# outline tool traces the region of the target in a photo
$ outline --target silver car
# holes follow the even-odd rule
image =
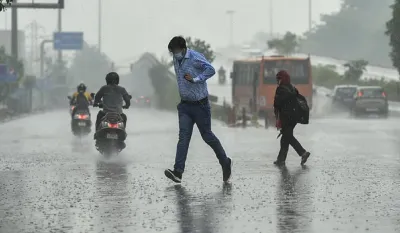
[[[344,107],[349,108],[351,107],[354,101],[354,94],[356,93],[358,86],[354,85],[336,85],[333,91],[332,100],[332,104],[337,105]]]
[[[354,101],[352,107],[352,114],[355,116],[370,114],[378,114],[385,118],[388,117],[388,102],[386,94],[383,88],[379,86],[359,86],[355,95],[354,96]]]

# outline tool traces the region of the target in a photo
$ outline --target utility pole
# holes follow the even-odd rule
[[[30,34],[30,58],[29,62],[30,70],[31,74],[35,74],[36,67],[35,64],[39,57],[38,58],[38,53],[39,41],[38,43],[39,37],[39,32],[40,28],[44,33],[45,31],[44,27],[38,24],[35,20],[25,27],[25,29],[29,28]]]
[[[43,40],[40,45],[40,77],[44,77],[44,60],[45,58],[44,59],[45,53],[44,48],[45,44],[49,43],[53,43],[53,40]]]
[[[5,30],[8,30],[8,16],[7,11],[4,11],[4,26]]]
[[[17,59],[18,59],[18,25],[17,8],[34,9],[64,9],[64,0],[58,0],[58,3],[34,3],[33,1],[30,3],[18,3],[17,0],[14,0],[12,4],[10,5],[5,5],[5,7],[10,8],[12,8],[12,18],[11,27],[12,25],[11,34],[11,46],[12,56]]]
[[[36,45],[37,41],[38,33],[37,31],[38,29],[36,21],[32,21],[34,22],[30,23],[31,38],[30,55],[30,72],[33,73],[33,65],[35,58],[35,52],[37,44]]]
[[[15,8],[13,7],[11,11],[12,11],[11,20],[11,53],[14,58],[18,59],[18,21],[17,8]],[[17,3],[17,0],[14,0],[12,4],[14,4],[13,5]]]
[[[272,39],[273,35],[273,0],[270,0],[269,14],[270,18],[269,16],[270,32],[270,36]]]
[[[235,11],[231,10],[230,10],[226,12],[229,16],[230,20],[230,44],[232,47],[234,43],[233,38],[233,16],[235,13]]]
[[[308,3],[309,7],[309,13],[308,20],[309,28],[309,32],[311,32],[312,28],[312,0],[309,0],[309,5]]]
[[[58,32],[62,32],[62,9],[58,9]],[[61,68],[62,60],[62,50],[59,50],[58,53],[58,64]]]
[[[98,0],[98,47],[100,54],[102,50],[102,0]]]

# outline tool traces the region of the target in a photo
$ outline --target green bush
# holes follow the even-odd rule
[[[400,101],[400,91],[399,82],[393,81],[388,81],[383,77],[379,80],[375,79],[354,81],[355,80],[347,80],[341,75],[335,71],[335,66],[331,65],[320,65],[316,66],[312,66],[313,83],[318,86],[322,86],[327,88],[332,89],[337,85],[349,85],[372,86],[380,86],[384,88],[388,96],[388,99],[394,101]]]

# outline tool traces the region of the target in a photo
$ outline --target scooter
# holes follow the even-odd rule
[[[127,138],[127,134],[125,129],[125,125],[122,117],[120,114],[113,112],[108,112],[101,120],[96,131],[96,143],[95,145],[97,150],[102,154],[107,157],[109,157],[114,154],[118,154],[126,147],[125,140]],[[99,103],[98,107],[103,109],[103,104]],[[91,97],[94,98],[94,95]]]
[[[74,109],[78,107],[77,106],[71,105],[70,111],[71,119],[71,129],[72,133],[76,136],[84,136],[90,134],[92,125],[91,117],[89,109]],[[71,100],[71,96],[68,96],[68,99]]]

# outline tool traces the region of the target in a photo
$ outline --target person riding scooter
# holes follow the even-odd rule
[[[119,83],[119,75],[115,72],[111,72],[106,75],[105,80],[107,85],[102,86],[99,91],[95,95],[95,97],[93,106],[96,107],[100,105],[98,104],[102,101],[103,106],[103,110],[99,110],[96,121],[96,132],[102,119],[108,112],[112,112],[120,114],[124,122],[124,126],[126,127],[127,119],[126,115],[123,113],[122,109],[128,109],[130,106],[130,100],[131,96],[127,92],[125,88],[118,85]],[[94,136],[95,141],[96,139],[97,131]],[[125,106],[123,106],[123,101],[125,101]]]
[[[89,108],[89,106],[93,100],[91,96],[90,97],[90,93],[86,92],[87,87],[86,86],[84,83],[82,83],[77,86],[77,92],[73,93],[72,97],[70,101],[70,105],[72,105],[76,107],[72,110],[71,116],[73,117],[77,111],[86,111],[89,113],[90,113]]]
[[[226,78],[225,74],[226,72],[224,68],[223,67],[222,65],[218,71],[218,79],[220,84],[224,84],[226,82]]]
[[[225,77],[225,74],[226,72],[223,66],[222,65],[218,71],[218,76],[223,77]]]

